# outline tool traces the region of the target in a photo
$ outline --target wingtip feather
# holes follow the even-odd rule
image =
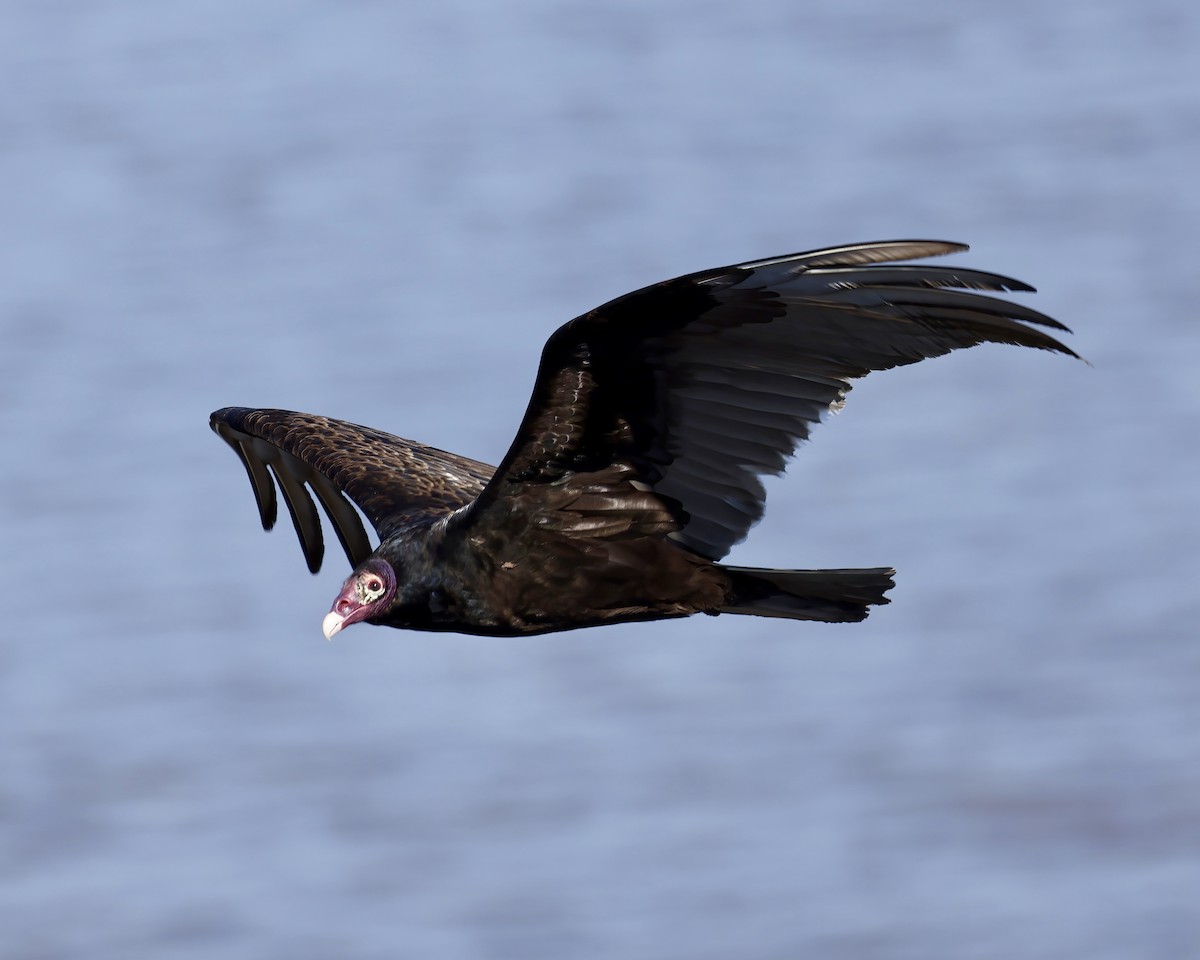
[[[790,254],[737,264],[738,269],[753,269],[787,263],[794,264],[797,271],[821,267],[844,266],[858,266],[868,264],[919,259],[965,252],[969,250],[969,245],[960,242],[937,240],[889,240],[858,243]]]

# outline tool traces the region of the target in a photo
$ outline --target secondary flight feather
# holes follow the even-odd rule
[[[833,622],[862,620],[893,584],[891,568],[791,570],[736,567],[717,563],[764,514],[763,475],[776,474],[825,413],[840,407],[855,378],[988,341],[1077,355],[1041,328],[1068,329],[1036,310],[982,292],[1033,291],[1026,283],[972,269],[902,262],[967,250],[961,243],[915,240],[865,243],[775,257],[689,274],[624,295],[561,326],[546,343],[527,411],[499,468],[366,427],[301,412],[230,407],[212,413],[211,426],[238,454],[251,481],[264,529],[274,526],[281,491],[310,570],[317,573],[325,556],[319,502],[353,568],[322,626],[327,637],[359,621],[413,629],[510,636],[695,614],[735,613]],[[381,542],[373,550],[354,503],[373,526]]]

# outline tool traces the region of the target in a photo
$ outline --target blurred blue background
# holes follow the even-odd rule
[[[10,5],[0,28],[0,364],[4,636],[0,651],[0,928],[5,958],[621,958],[625,960],[1183,958],[1200,942],[1200,357],[1199,334],[1200,7],[1183,1],[692,3],[420,2],[61,0]],[[1091,366],[1039,352],[990,347],[867,379],[772,488],[766,519],[732,558],[752,565],[898,567],[893,603],[854,628],[723,617],[502,641],[357,628],[327,645],[319,625],[347,569],[339,556],[312,579],[287,524],[264,536],[240,464],[206,427],[210,410],[230,404],[286,407],[344,417],[496,463],[522,414],[542,341],[558,324],[618,294],[693,269],[836,243],[916,235],[972,242],[963,263],[1029,280],[1042,290],[1025,301],[1068,323]]]

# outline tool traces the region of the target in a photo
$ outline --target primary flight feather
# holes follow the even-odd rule
[[[320,569],[325,547],[315,494],[354,569],[323,622],[327,638],[359,621],[413,629],[507,636],[702,613],[733,613],[836,622],[862,620],[893,584],[891,569],[782,570],[734,567],[717,563],[763,515],[762,475],[782,473],[788,457],[827,411],[839,408],[856,377],[990,341],[1077,354],[1037,327],[1068,328],[1035,310],[975,291],[1032,291],[1022,282],[975,270],[899,262],[967,250],[965,245],[941,241],[882,241],[793,254],[694,273],[626,294],[562,326],[547,341],[525,418],[499,468],[348,422],[276,409],[225,408],[212,414],[211,426],[239,455],[252,483],[264,529],[274,526],[281,491],[311,571]],[[351,500],[374,527],[381,542],[373,549]]]

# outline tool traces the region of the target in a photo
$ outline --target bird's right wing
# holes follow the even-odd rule
[[[233,448],[245,466],[254,491],[264,529],[272,529],[277,516],[276,482],[283,494],[310,570],[316,574],[322,563],[324,547],[319,517],[309,489],[317,495],[353,567],[364,561],[373,550],[362,523],[348,499],[358,506],[382,539],[415,522],[450,513],[474,499],[494,472],[494,467],[366,427],[320,416],[281,410],[228,407],[211,414],[210,427]]]
[[[760,476],[781,473],[788,457],[827,411],[839,409],[854,378],[991,341],[1075,354],[1037,326],[1066,330],[1061,324],[1030,308],[975,291],[1030,291],[1029,285],[998,275],[956,267],[902,264],[898,261],[964,251],[964,244],[917,240],[866,243],[758,260],[675,278],[618,298],[564,325],[547,342],[528,409],[513,443],[489,485],[469,511],[471,517],[526,515],[534,526],[584,538],[660,535],[708,559],[722,558],[762,515],[765,493]]]

